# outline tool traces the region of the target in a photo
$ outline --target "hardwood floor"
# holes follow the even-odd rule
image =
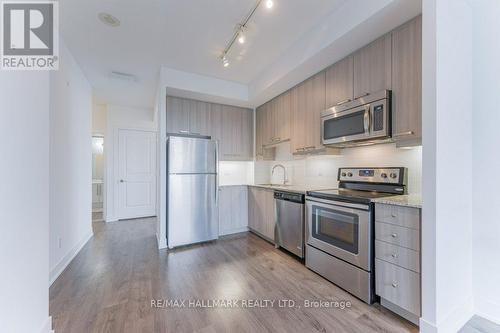
[[[50,312],[57,332],[218,332],[418,332],[416,327],[377,305],[368,306],[308,269],[295,259],[254,235],[248,233],[227,237],[215,242],[178,249],[170,252],[157,250],[155,235],[156,224],[154,219],[135,220],[93,224],[95,235],[50,288]],[[152,300],[238,300],[239,308],[159,308],[151,306]],[[347,301],[352,303],[351,308],[304,308],[304,300]],[[243,300],[276,300],[273,307],[242,308]],[[294,300],[297,305],[292,308],[279,308],[278,300]]]

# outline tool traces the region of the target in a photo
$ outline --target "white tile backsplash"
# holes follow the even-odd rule
[[[276,148],[276,161],[259,161],[255,162],[255,167],[254,178],[255,183],[281,183],[283,178],[282,172],[281,168],[276,170],[274,175],[271,175],[272,167],[276,164],[282,164],[286,167],[289,183],[296,185],[321,186],[330,186],[334,188],[338,186],[337,175],[339,167],[387,167],[391,166],[396,167],[408,167],[408,193],[421,193],[421,169],[422,151],[421,147],[415,147],[408,149],[396,148],[395,144],[384,144],[369,146],[343,149],[340,156],[324,156],[294,157],[290,152],[289,143],[284,143]]]
[[[227,161],[219,161],[219,185],[223,186],[226,185],[240,185],[253,184],[254,174],[254,162]]]

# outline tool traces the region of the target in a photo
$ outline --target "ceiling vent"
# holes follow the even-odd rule
[[[138,80],[137,76],[133,75],[134,74],[125,73],[117,71],[111,71],[111,73],[109,75],[111,78],[124,81],[133,82],[137,82]]]

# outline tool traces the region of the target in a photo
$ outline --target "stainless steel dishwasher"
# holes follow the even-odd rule
[[[304,217],[305,198],[304,194],[278,191],[274,191],[274,196],[276,208],[276,218],[275,241],[277,247],[281,247],[301,258],[304,258],[304,232],[305,228]]]

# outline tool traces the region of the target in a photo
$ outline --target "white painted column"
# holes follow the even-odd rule
[[[472,182],[472,132],[471,125],[473,109],[472,96],[472,26],[471,9],[467,0],[423,0],[423,198],[422,233],[422,305],[421,332],[457,332],[473,314],[472,269],[472,198],[471,194]]]
[[[500,114],[498,104],[498,98],[500,90],[500,45],[499,41],[500,23],[500,2],[496,0],[471,1],[473,8],[473,93],[474,97],[473,134],[473,171],[476,178],[473,184],[473,272],[475,313],[499,324],[500,324],[500,221],[498,214],[500,198],[499,188],[500,184],[500,138],[499,134]]]

